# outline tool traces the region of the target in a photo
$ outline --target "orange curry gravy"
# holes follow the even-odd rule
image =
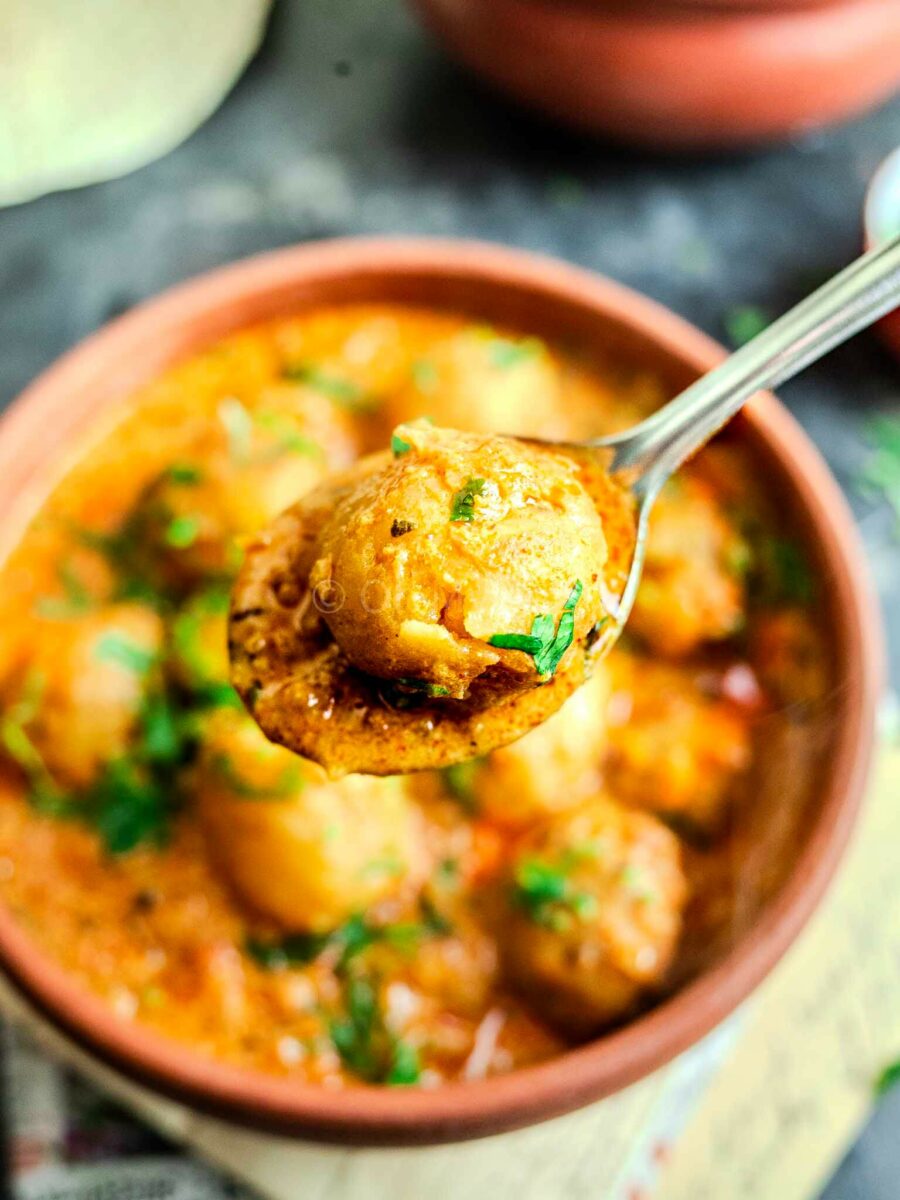
[[[624,640],[562,713],[515,745],[461,766],[400,779],[326,782],[260,738],[227,684],[225,621],[228,587],[246,537],[331,471],[388,444],[394,425],[426,414],[444,426],[574,438],[626,427],[663,400],[657,380],[548,348],[538,339],[473,325],[463,317],[385,305],[317,311],[241,332],[174,368],[142,390],[59,484],[2,571],[0,633],[3,709],[0,734],[8,765],[0,799],[0,892],[18,921],[71,975],[109,1004],[112,1019],[139,1022],[220,1060],[337,1087],[362,1082],[425,1086],[505,1072],[630,1017],[693,969],[697,944],[728,925],[726,880],[737,819],[753,803],[757,729],[788,709],[792,726],[827,689],[827,667],[807,614],[814,585],[799,549],[779,528],[739,446],[720,440],[668,486],[657,505],[641,594]]]

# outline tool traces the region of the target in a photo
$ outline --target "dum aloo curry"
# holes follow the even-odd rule
[[[511,745],[442,769],[399,776],[329,778],[320,766],[266,740],[229,684],[226,630],[230,590],[245,548],[263,525],[364,455],[387,450],[396,427],[423,417],[459,430],[577,439],[625,428],[662,401],[658,380],[521,334],[474,325],[462,316],[372,304],[315,311],[240,332],[173,368],[134,397],[49,496],[0,576],[0,737],[6,762],[0,799],[0,894],[23,928],[81,984],[104,999],[115,1018],[148,1026],[215,1059],[330,1087],[364,1083],[427,1086],[497,1074],[549,1057],[635,1015],[690,973],[693,950],[722,920],[730,827],[754,802],[760,726],[787,711],[796,722],[828,688],[828,664],[809,616],[815,583],[737,442],[717,441],[669,484],[655,507],[644,580],[625,637],[555,714]],[[386,711],[423,702],[418,687],[400,687],[380,699]],[[451,669],[431,686],[455,687],[461,675]],[[329,571],[347,570],[334,543]],[[403,510],[394,516],[399,528],[419,515]],[[360,642],[361,659],[384,648]]]

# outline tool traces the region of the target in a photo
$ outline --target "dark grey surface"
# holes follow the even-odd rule
[[[807,136],[765,153],[700,160],[670,160],[603,147],[559,132],[491,97],[448,65],[393,0],[282,0],[261,53],[222,109],[188,142],[165,159],[122,180],[47,198],[0,214],[0,400],[5,402],[54,357],[110,316],[178,280],[236,257],[295,241],[352,233],[404,233],[477,236],[553,253],[628,283],[668,304],[717,337],[724,337],[723,313],[748,302],[776,314],[859,252],[863,188],[878,163],[900,140],[900,100],[841,130]],[[900,408],[900,367],[866,334],[781,392],[824,453],[857,511],[889,620],[893,680],[900,681],[900,556],[888,512],[860,499],[852,484],[866,453],[862,433],[867,414]],[[828,1192],[829,1200],[895,1200],[900,1194],[900,1096],[887,1101]]]

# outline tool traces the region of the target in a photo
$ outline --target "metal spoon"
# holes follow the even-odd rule
[[[643,422],[620,434],[576,444],[551,443],[577,452],[607,450],[605,469],[629,488],[637,500],[636,544],[628,578],[615,614],[615,623],[619,630],[629,616],[644,566],[649,513],[665,481],[715,434],[755,394],[790,379],[825,354],[900,305],[900,234],[859,258]]]

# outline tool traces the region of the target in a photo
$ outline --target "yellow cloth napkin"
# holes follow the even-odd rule
[[[692,1053],[617,1096],[575,1114],[517,1133],[453,1146],[379,1151],[308,1145],[234,1128],[156,1097],[94,1061],[35,1016],[5,984],[0,990],[0,1009],[25,1024],[47,1050],[83,1072],[165,1134],[185,1144],[274,1200],[435,1200],[491,1195],[494,1200],[639,1200],[653,1195],[669,1200],[812,1200],[857,1132],[871,1105],[873,1081],[886,1062],[900,1052],[900,873],[895,864],[900,841],[900,749],[881,755],[863,818],[839,878],[813,922],[741,1016]],[[655,1192],[658,1169],[708,1073],[725,1051],[728,1061],[704,1097]]]
[[[0,0],[0,95],[3,99],[0,126],[0,205],[20,202],[50,191],[106,179],[138,167],[176,146],[212,113],[233,84],[259,44],[271,0]]]

